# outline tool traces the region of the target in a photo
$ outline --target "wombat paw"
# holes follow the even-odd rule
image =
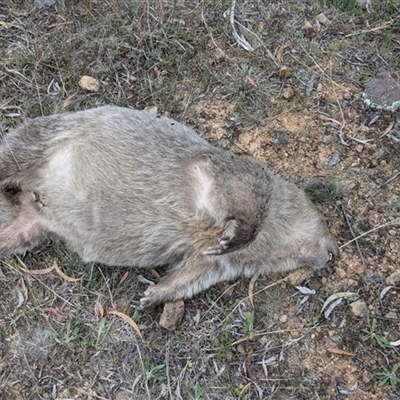
[[[225,253],[229,248],[230,238],[228,237],[222,237],[220,240],[219,244],[215,246],[210,247],[209,246],[207,250],[203,252],[203,255],[219,255]]]
[[[238,225],[236,220],[229,220],[226,225],[222,236],[219,240],[218,245],[210,247],[202,254],[207,255],[220,255],[234,250],[236,243],[235,237],[236,239],[236,232]]]
[[[230,219],[226,224],[222,236],[219,240],[218,245],[210,247],[202,254],[206,255],[220,255],[234,250],[237,246],[237,232],[239,228],[239,223],[234,219]]]
[[[153,285],[148,288],[143,294],[143,296],[140,300],[139,304],[141,309],[145,310],[146,309],[151,309],[163,301],[158,290],[157,289],[157,285]]]

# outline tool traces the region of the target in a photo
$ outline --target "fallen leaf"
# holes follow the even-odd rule
[[[107,314],[111,315],[115,315],[119,317],[129,324],[136,332],[141,339],[143,340],[143,337],[141,332],[137,324],[133,321],[134,320],[122,312],[116,311],[108,311]]]
[[[97,313],[100,318],[103,318],[104,314],[104,309],[101,303],[97,301],[96,301],[95,305],[95,309]]]
[[[280,62],[281,59],[283,55],[284,50],[292,45],[291,41],[280,46],[277,52],[276,59]]]
[[[258,86],[256,82],[252,77],[248,76],[247,77],[248,82],[253,86],[253,87],[258,88]]]
[[[260,275],[259,273],[257,274],[255,274],[251,279],[249,283],[249,287],[248,292],[249,296],[249,300],[254,308],[254,286],[256,282]]]
[[[66,98],[63,103],[63,107],[66,108],[70,106],[73,102],[74,99],[77,94],[78,93],[75,93],[71,95]]]
[[[43,269],[39,269],[33,270],[22,268],[22,271],[29,274],[34,275],[43,275],[52,272],[54,269],[54,264],[53,266]]]
[[[151,268],[150,271],[151,274],[154,278],[159,279],[160,279],[160,275],[155,269]]]
[[[18,303],[15,308],[15,310],[19,309],[27,300],[28,294],[26,286],[23,278],[20,278],[18,281],[17,285],[15,286],[13,291],[16,293],[18,301]]]
[[[394,121],[391,121],[388,126],[384,131],[379,137],[379,139],[380,139],[389,133],[392,129],[394,125]]]
[[[345,298],[358,297],[358,294],[353,292],[339,292],[334,294],[333,294],[330,296],[328,298],[325,302],[321,310],[321,314],[322,313],[328,304],[337,299],[341,298]]]
[[[254,379],[254,378],[252,374],[251,367],[251,361],[254,350],[255,349],[250,349],[246,356],[245,366],[246,368],[246,374],[247,378],[251,380],[252,382]]]
[[[294,286],[298,286],[314,273],[313,269],[309,267],[303,267],[298,269],[286,276],[285,280],[290,282],[290,284]]]
[[[42,309],[42,311],[51,313],[55,315],[58,315],[58,311],[55,308],[51,307],[46,307]]]
[[[343,301],[343,298],[339,298],[334,301],[330,303],[329,307],[327,307],[324,311],[324,315],[326,319],[328,319],[333,310]]]
[[[307,295],[312,295],[316,294],[315,290],[302,286],[295,286],[302,294]]]
[[[390,342],[391,347],[392,346],[396,346],[394,347],[399,346],[400,346],[400,338],[399,340],[392,342]]]
[[[55,258],[53,265],[54,269],[61,278],[68,282],[76,282],[81,280],[81,278],[73,278],[68,276],[64,273],[61,270],[58,266],[57,261]]]
[[[127,279],[129,275],[129,271],[126,271],[120,280],[119,284],[121,284]]]
[[[347,271],[346,272],[345,276],[347,277],[351,277],[355,275],[364,273],[365,271],[363,267],[364,266],[358,266],[360,267],[353,268]]]
[[[347,351],[336,348],[327,348],[327,351],[331,352],[331,353],[343,355],[354,356],[354,353],[348,352]]]
[[[0,21],[0,26],[2,26],[7,29],[9,29],[9,25],[5,22],[4,21]]]

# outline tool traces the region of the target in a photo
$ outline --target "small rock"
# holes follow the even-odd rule
[[[302,29],[304,33],[305,36],[309,39],[310,39],[314,38],[317,34],[317,32],[314,26],[312,25],[307,21],[306,21]]]
[[[331,167],[332,167],[337,164],[341,161],[340,157],[341,156],[337,153],[333,155],[328,164],[329,169]]]
[[[373,378],[373,376],[368,370],[364,370],[362,377],[363,383],[368,384]]]
[[[356,146],[356,150],[358,153],[362,153],[364,149],[364,148],[362,144],[360,144]]]
[[[335,270],[337,276],[342,279],[346,277],[346,271],[344,269],[337,267]]]
[[[344,100],[349,101],[353,98],[352,97],[351,93],[347,92],[343,94],[343,98]]]
[[[330,348],[334,348],[339,347],[342,342],[342,338],[338,335],[333,335],[326,338],[325,347]]]
[[[131,399],[131,397],[129,393],[127,391],[123,390],[119,390],[115,395],[115,400],[127,400]]]
[[[385,316],[385,318],[392,319],[398,319],[398,316],[396,312],[392,311],[388,312]]]
[[[291,71],[289,67],[285,66],[281,66],[279,70],[279,78],[283,80],[289,78],[291,74]]]
[[[322,13],[318,14],[315,18],[315,20],[322,24],[323,25],[328,25],[330,22],[328,18]]]
[[[371,81],[366,84],[364,92],[362,96],[366,105],[366,106],[380,110],[384,110],[394,112],[400,107],[400,82],[399,77],[396,73],[380,72]]]
[[[166,303],[164,306],[163,312],[160,318],[159,324],[164,328],[170,331],[175,330],[180,324],[182,320],[184,313],[184,300],[179,300],[172,303]]]
[[[218,48],[217,48],[215,52],[215,56],[217,60],[222,60],[226,59],[226,54],[222,49]]]
[[[291,100],[294,96],[295,93],[293,88],[291,87],[287,87],[289,88],[286,88],[283,94],[284,99],[289,100]]]
[[[158,107],[156,106],[148,106],[144,108],[145,111],[155,115],[159,114],[158,113]]]
[[[392,274],[387,277],[385,281],[387,285],[394,286],[396,286],[400,281],[400,270],[396,270],[396,271],[392,273]]]
[[[286,323],[288,319],[288,316],[284,314],[285,315],[281,315],[279,318],[279,321],[283,323]]]
[[[319,290],[322,286],[321,280],[315,277],[311,279],[310,278],[309,284],[309,288],[315,290],[315,291]]]
[[[236,349],[239,354],[244,355],[246,352],[245,348],[242,344],[238,344],[237,348]]]
[[[83,89],[92,92],[97,92],[100,88],[100,82],[96,79],[92,77],[88,76],[82,76],[79,82],[79,86]]]
[[[350,304],[350,309],[352,313],[356,316],[360,316],[360,317],[368,315],[369,311],[369,310],[366,304],[363,300],[357,300]]]

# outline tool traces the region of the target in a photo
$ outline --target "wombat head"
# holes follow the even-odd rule
[[[316,270],[323,268],[326,264],[334,259],[338,254],[338,247],[334,238],[329,232],[325,232],[325,234],[318,239],[310,242],[305,242],[302,247],[300,251],[299,266],[309,266]]]

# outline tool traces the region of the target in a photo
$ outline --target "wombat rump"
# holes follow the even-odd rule
[[[113,266],[131,266],[146,268],[167,265],[168,273],[158,284],[150,286],[139,301],[142,308],[150,308],[159,303],[190,297],[219,282],[259,273],[282,272],[303,266],[321,269],[337,252],[337,245],[321,215],[298,187],[283,180],[250,156],[238,155],[212,146],[189,128],[169,118],[126,108],[107,106],[85,111],[56,115],[28,120],[0,140],[0,257],[29,250],[48,236],[59,237],[86,262],[98,262]]]

